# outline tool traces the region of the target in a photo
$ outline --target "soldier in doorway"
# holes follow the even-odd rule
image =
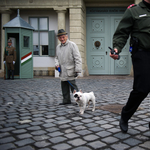
[[[4,54],[4,64],[7,65],[8,77],[8,79],[10,79],[10,75],[12,72],[12,81],[14,78],[14,66],[16,59],[16,51],[15,47],[12,46],[12,40],[10,39],[8,39],[8,45],[5,49]]]

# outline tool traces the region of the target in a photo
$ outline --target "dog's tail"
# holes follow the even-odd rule
[[[95,103],[96,101],[97,103],[96,98],[93,91],[89,92],[92,94],[94,99],[95,99]]]
[[[89,92],[95,97],[94,92],[93,91]]]
[[[94,92],[93,91],[89,92],[94,95]]]

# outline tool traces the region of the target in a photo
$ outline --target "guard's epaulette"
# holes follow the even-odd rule
[[[134,4],[132,4],[128,6],[127,9],[131,8],[138,5]]]

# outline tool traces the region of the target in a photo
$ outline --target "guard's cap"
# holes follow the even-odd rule
[[[10,39],[8,39],[8,43],[12,43],[12,40]]]

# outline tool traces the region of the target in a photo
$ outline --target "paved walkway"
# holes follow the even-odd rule
[[[60,86],[60,80],[55,78],[42,78],[26,79],[6,80],[0,79],[0,150],[91,150],[95,149],[102,150],[145,150],[150,149],[150,132],[147,124],[150,122],[150,96],[147,97],[140,106],[138,110],[131,119],[129,123],[129,129],[127,134],[124,134],[120,131],[119,124],[120,113],[114,111],[105,110],[105,107],[111,105],[113,109],[114,104],[115,105],[121,106],[125,104],[132,88],[133,81],[132,77],[122,76],[93,76],[86,78],[81,78],[77,79],[77,84],[79,88],[86,92],[94,91],[96,98],[96,112],[91,112],[92,106],[86,110],[84,115],[80,115],[78,106],[73,104],[65,106],[58,105],[62,100],[62,96]]]

